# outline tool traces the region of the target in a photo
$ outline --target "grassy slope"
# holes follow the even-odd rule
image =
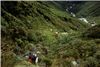
[[[100,16],[100,12],[99,14],[100,10],[100,4],[99,6],[100,3],[98,2],[85,2],[87,3],[83,3],[85,4],[80,7],[84,8],[80,10],[77,14],[77,15],[90,16]]]
[[[85,17],[91,22],[95,21],[97,24],[100,24],[100,19],[99,21],[100,17],[100,4],[99,6],[100,2],[88,2],[84,3],[81,7],[83,9],[79,9],[81,10],[76,13],[78,15],[76,16],[81,16]]]
[[[65,61],[67,60],[62,61],[60,60],[67,58],[68,56],[70,60],[70,57],[74,57],[72,58],[80,57],[83,61],[84,57],[86,59],[92,55],[93,55],[98,52],[97,51],[94,53],[91,51],[93,46],[94,47],[96,43],[94,43],[94,41],[91,43],[92,40],[86,41],[87,40],[83,40],[78,36],[82,35],[77,32],[76,34],[76,31],[83,31],[83,28],[87,26],[75,18],[73,18],[67,13],[63,11],[59,10],[59,8],[54,7],[54,4],[52,4],[45,2],[2,2],[2,6],[1,11],[2,15],[1,20],[2,41],[2,48],[1,48],[3,53],[2,54],[2,67],[7,67],[9,64],[9,67],[13,67],[13,63],[14,65],[16,62],[14,54],[13,56],[14,51],[12,51],[16,48],[15,45],[19,45],[21,48],[23,53],[25,53],[28,49],[28,47],[31,47],[30,44],[34,44],[31,46],[34,46],[42,53],[40,57],[42,61],[42,63],[46,63],[50,66],[55,67],[60,64],[60,65],[62,64],[64,66],[69,65],[67,64],[71,61]],[[57,31],[60,32],[60,33],[64,31],[70,32],[68,36],[66,35],[61,35],[55,36],[55,32]],[[48,51],[49,49],[49,54],[45,55],[43,48],[47,48]],[[86,44],[89,44],[89,48],[85,47]],[[82,54],[80,49],[83,49],[83,53]],[[3,63],[5,62],[5,58],[8,63]],[[50,31],[50,29],[53,29],[53,31]],[[83,46],[83,47],[80,46],[84,45]],[[57,61],[59,62],[54,62]],[[70,44],[72,45],[69,45]],[[91,45],[92,43],[92,46]],[[74,45],[76,46],[73,46]],[[39,47],[36,47],[37,46]],[[78,48],[79,47],[81,48]],[[99,50],[99,47],[98,48]],[[76,49],[77,48],[79,49]],[[89,52],[91,53],[88,53]],[[98,54],[97,55],[98,57]],[[87,56],[88,54],[88,57]],[[7,58],[8,57],[10,58]],[[67,63],[64,63],[65,62]]]
[[[100,14],[100,4],[99,6],[100,2],[87,2],[83,1],[85,2],[80,1],[76,2],[78,1],[69,2],[71,1],[67,2],[65,1],[59,2],[55,2],[57,1],[53,2],[53,4],[57,7],[58,5],[59,9],[60,9],[64,11],[65,11],[66,8],[69,9],[69,14],[71,12],[75,13],[77,17],[86,17],[87,18],[89,22],[93,22],[94,21],[98,24],[99,24]],[[69,7],[72,6],[74,7],[70,9]]]
[[[1,31],[2,31],[2,35],[1,36],[2,36],[2,43],[1,44],[3,45],[1,46],[2,52],[4,53],[2,54],[2,67],[7,67],[9,65],[9,67],[12,67],[16,63],[16,60],[15,59],[16,59],[15,56],[13,55],[13,53],[12,53],[14,49],[16,49],[16,47],[14,47],[19,44],[22,50],[22,52],[25,52],[25,50],[27,50],[29,48],[27,47],[31,43],[35,44],[35,43],[37,44],[38,43],[42,41],[44,44],[52,44],[52,42],[55,42],[56,40],[54,36],[54,33],[55,31],[60,31],[60,30],[63,31],[63,30],[66,30],[67,31],[67,30],[70,30],[69,24],[67,24],[68,21],[70,22],[69,20],[66,22],[66,21],[64,21],[61,19],[59,17],[62,17],[63,18],[63,15],[66,15],[64,18],[68,18],[66,17],[67,16],[67,13],[64,12],[64,13],[62,11],[59,11],[58,10],[56,11],[57,12],[57,14],[54,12],[55,11],[55,8],[50,7],[48,8],[48,5],[45,3],[44,5],[41,4],[41,2],[2,2],[2,5],[1,6],[3,7],[1,8],[2,17],[1,17],[1,24],[2,25],[1,28],[2,30]],[[53,29],[53,32],[50,31],[50,29]],[[8,63],[5,63],[5,58]],[[69,16],[71,18],[70,20],[72,20],[72,18]],[[54,9],[54,11],[51,10]],[[59,17],[57,15],[59,15]],[[76,29],[78,29],[75,27]],[[41,49],[42,47],[40,47]],[[8,59],[7,57],[9,57]],[[71,23],[70,24],[72,25]],[[12,58],[12,59],[9,59]],[[49,8],[51,8],[49,9]],[[46,4],[46,5],[45,4]],[[55,13],[55,14],[54,14]],[[12,55],[12,56],[11,56]]]

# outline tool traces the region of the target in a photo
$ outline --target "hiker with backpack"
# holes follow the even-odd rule
[[[37,64],[38,63],[38,59],[37,55],[33,53],[34,54],[30,53],[29,54],[28,60],[30,63]]]
[[[37,54],[41,53],[38,51],[36,53],[36,49],[33,47],[34,48],[29,48],[29,52],[28,50],[24,55],[25,59],[31,63],[33,64],[37,64],[38,62],[38,58]]]

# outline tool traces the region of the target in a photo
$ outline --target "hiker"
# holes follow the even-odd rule
[[[33,54],[32,60],[34,64],[37,64],[38,63],[38,59],[37,54]]]
[[[32,53],[29,53],[28,61],[31,63],[32,63]]]
[[[28,57],[29,62],[36,64],[38,63],[38,58],[36,54],[29,53],[29,59]]]

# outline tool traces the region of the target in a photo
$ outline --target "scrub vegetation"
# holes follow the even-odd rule
[[[100,21],[100,13],[99,2],[82,2],[78,3],[72,2],[58,2],[36,1],[2,1],[1,4],[1,39],[1,53],[2,51],[1,58],[1,66],[4,67],[49,67],[74,67],[72,63],[71,62],[76,60],[78,67],[100,67]],[[76,6],[77,9],[75,14],[78,16],[80,15],[81,16],[83,15],[88,18],[89,21],[91,21],[91,19],[95,19],[97,24],[95,26],[91,26],[86,23],[85,23],[82,21],[78,20],[78,17],[72,17],[72,15],[68,12],[64,10],[66,7],[61,5],[65,4],[68,8],[69,5],[76,4],[77,8]],[[26,53],[33,47],[38,51],[40,52],[38,55],[39,59],[38,66],[28,63],[23,56]],[[83,8],[79,9],[78,8],[79,6]],[[24,64],[26,66],[21,66],[22,63],[22,65]],[[82,6],[79,5],[83,4],[82,5]],[[91,6],[89,5],[90,3],[91,5]],[[89,14],[90,16],[90,17],[88,16]]]

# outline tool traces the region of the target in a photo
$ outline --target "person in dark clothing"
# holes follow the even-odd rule
[[[29,53],[29,62],[33,63],[34,64],[38,63],[37,62],[37,60],[38,56],[37,58],[36,54]]]
[[[28,59],[31,64],[32,62],[32,55],[33,54],[29,53],[29,58]]]
[[[32,55],[32,61],[35,65],[36,57],[35,55]]]

